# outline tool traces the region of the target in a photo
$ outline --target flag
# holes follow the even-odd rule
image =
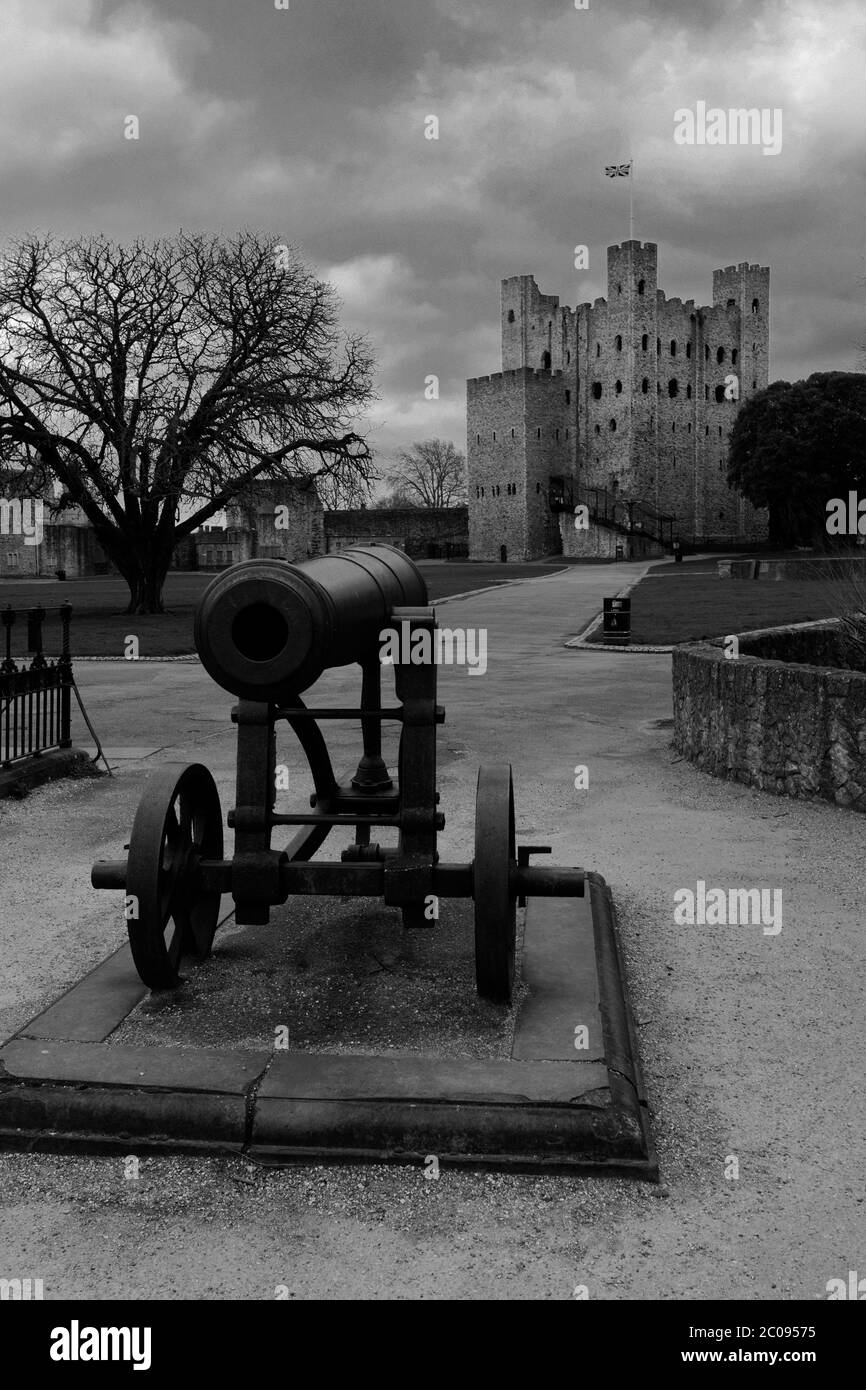
[[[619,165],[610,165],[605,167],[605,175],[609,177],[625,177],[630,175],[631,169],[631,161],[627,164]]]

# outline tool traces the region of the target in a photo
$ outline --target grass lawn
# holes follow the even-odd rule
[[[667,566],[656,578],[651,571],[631,592],[632,642],[664,645],[715,637],[760,628],[837,616],[840,610],[839,590],[830,584],[819,581],[766,581],[719,579],[714,572],[692,570],[688,562],[671,569]]]
[[[13,629],[13,655],[18,659],[23,655],[26,641],[26,609],[42,604],[48,614],[43,629],[43,644],[47,656],[59,653],[61,628],[57,608],[67,600],[72,606],[71,655],[123,657],[126,640],[130,635],[138,638],[138,655],[144,657],[180,655],[194,652],[193,623],[198,600],[214,575],[210,573],[170,573],[164,592],[165,614],[131,616],[123,612],[129,593],[122,580],[114,576],[65,581],[0,580],[0,611],[9,605],[19,614]],[[512,580],[551,574],[563,566],[555,563],[515,564],[491,564],[459,561],[423,563],[418,564],[426,578],[431,603],[447,596]],[[5,654],[5,630],[0,626],[0,660]]]

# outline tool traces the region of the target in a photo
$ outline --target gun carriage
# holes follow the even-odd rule
[[[125,891],[130,947],[141,980],[154,991],[175,987],[184,957],[206,957],[214,940],[222,893],[231,893],[240,924],[267,924],[272,908],[299,894],[377,897],[400,910],[406,929],[435,929],[438,899],[473,899],[476,979],[479,996],[499,1004],[511,1001],[515,961],[516,911],[529,895],[584,896],[584,870],[532,866],[528,860],[548,847],[516,847],[512,771],[508,763],[480,767],[477,784],[473,859],[463,863],[440,863],[436,838],[445,823],[436,786],[436,730],[446,717],[437,700],[437,661],[401,661],[393,666],[395,700],[382,704],[382,632],[396,629],[406,637],[403,651],[432,650],[436,623],[423,576],[409,556],[389,545],[368,545],[298,563],[256,558],[236,565],[215,578],[202,597],[195,619],[195,644],[203,665],[218,685],[238,697],[231,716],[237,727],[236,805],[226,818],[234,833],[234,855],[224,858],[222,815],[215,780],[202,763],[165,766],[151,778],[137,811],[125,861],[100,861],[91,869],[93,887]],[[276,812],[276,727],[283,721],[294,732],[309,763],[313,786],[309,814]],[[362,675],[358,707],[307,706],[303,697],[327,669],[358,663]],[[338,783],[321,725],[334,720],[360,721],[362,753],[353,777]],[[313,859],[332,829],[343,826],[354,829],[354,842],[334,861]],[[401,726],[396,776],[390,774],[382,755],[382,725],[388,720]],[[272,848],[274,830],[291,826],[295,834],[283,850]],[[376,837],[384,829],[397,830],[397,846],[382,846]]]

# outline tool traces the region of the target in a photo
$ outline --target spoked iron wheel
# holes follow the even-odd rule
[[[126,893],[131,902],[127,924],[133,959],[142,981],[153,990],[173,988],[179,981],[178,968],[182,956],[189,954],[202,958],[209,954],[217,925],[221,892],[201,889],[198,868],[201,859],[223,858],[223,830],[218,792],[210,772],[201,764],[166,766],[156,773],[146,788],[134,820],[127,861]]]
[[[514,978],[516,933],[516,888],[514,877],[516,870],[515,821],[511,765],[503,764],[480,767],[477,777],[474,878],[475,943],[476,985],[479,996],[496,1003],[510,1003]]]

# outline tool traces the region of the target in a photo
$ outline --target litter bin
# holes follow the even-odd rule
[[[678,540],[674,540],[672,544],[672,549],[674,557],[676,563],[682,563],[683,559],[681,542]]]
[[[630,597],[603,598],[603,619],[602,640],[604,645],[629,645],[630,641],[631,629]]]
[[[624,548],[622,543],[617,543],[615,549],[615,558],[618,560],[622,560],[624,557]]]

